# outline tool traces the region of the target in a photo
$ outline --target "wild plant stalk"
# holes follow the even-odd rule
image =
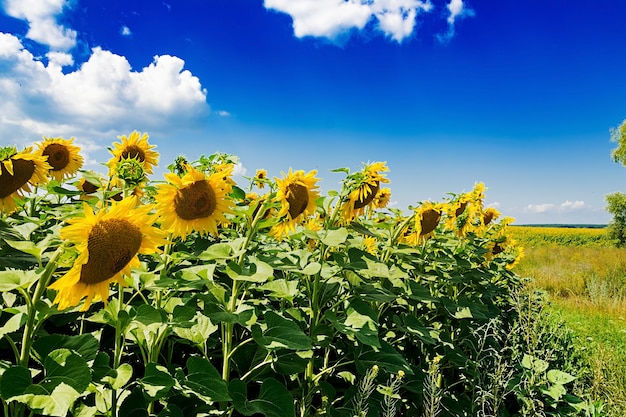
[[[383,417],[394,417],[397,412],[397,403],[401,398],[399,394],[399,390],[401,386],[404,375],[404,371],[400,371],[394,375],[390,375],[388,381],[389,393],[384,396],[383,403]]]
[[[429,362],[429,368],[425,378],[423,387],[424,403],[424,408],[423,417],[437,417],[441,410],[441,402],[443,390],[441,386],[442,378],[439,362],[441,358],[438,356]]]
[[[367,371],[364,377],[359,383],[357,392],[353,400],[353,417],[366,417],[369,410],[369,407],[367,401],[376,388],[376,380],[379,370],[378,366],[375,365]]]

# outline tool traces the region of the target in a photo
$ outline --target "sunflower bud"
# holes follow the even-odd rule
[[[142,162],[135,158],[129,158],[127,159],[121,159],[116,165],[116,170],[117,176],[121,179],[125,181],[126,185],[136,187],[145,180],[146,174]]]

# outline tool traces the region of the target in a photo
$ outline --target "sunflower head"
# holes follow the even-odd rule
[[[109,176],[116,176],[117,172],[116,169],[119,162],[123,160],[134,159],[138,161],[146,174],[152,174],[153,168],[158,162],[159,153],[153,150],[156,146],[148,144],[148,133],[141,134],[134,130],[128,137],[124,135],[117,137],[122,141],[113,144],[113,148],[108,150],[114,155],[106,164],[109,168]]]
[[[46,161],[46,158],[39,154],[31,152],[32,148],[27,148],[20,152],[14,147],[8,147],[0,148],[0,215],[2,212],[9,214],[17,210],[16,199],[20,198],[23,193],[30,191],[30,186],[34,186],[48,182],[47,174],[51,167]]]
[[[418,207],[414,209],[415,211],[413,226],[409,231],[404,240],[408,243],[415,245],[426,240],[434,235],[436,229],[440,221],[445,208],[444,204],[440,203],[433,203],[428,201],[423,203]]]
[[[125,185],[129,187],[137,187],[146,180],[146,173],[144,169],[144,164],[135,158],[123,158],[116,164],[115,171],[119,179],[123,180]]]
[[[482,218],[482,222],[484,226],[488,226],[492,221],[497,219],[500,216],[500,212],[496,209],[492,207],[487,207],[483,213]]]
[[[264,169],[258,169],[253,180],[259,189],[263,189],[265,186],[265,182],[267,178],[267,171]]]
[[[232,191],[232,186],[229,180],[232,173],[232,165],[228,165],[224,170],[208,175],[190,166],[188,171],[182,178],[174,174],[164,174],[168,183],[157,186],[156,209],[160,216],[163,228],[178,237],[184,238],[194,230],[204,234],[208,233],[218,236],[218,225],[229,223],[224,215],[232,212],[232,202],[227,195]]]
[[[318,171],[314,170],[306,173],[302,170],[294,171],[290,168],[288,174],[282,173],[283,179],[275,178],[278,189],[276,196],[276,201],[281,207],[277,215],[279,222],[271,229],[270,234],[280,240],[283,236],[288,235],[290,231],[295,231],[295,226],[303,221],[307,215],[312,215],[316,210],[316,205],[315,201],[319,196],[317,182],[319,179],[314,177]]]
[[[377,208],[386,208],[389,203],[391,196],[391,190],[388,188],[381,188],[376,195],[374,201],[374,206]]]
[[[60,138],[50,138],[44,137],[44,141],[37,144],[39,148],[39,152],[42,156],[47,157],[48,164],[52,167],[49,173],[51,177],[60,182],[67,178],[74,176],[78,170],[82,167],[84,159],[80,154],[80,147],[73,145],[74,138],[66,139]]]
[[[60,309],[76,306],[86,296],[86,300],[81,310],[87,310],[93,301],[101,300],[107,302],[109,291],[109,283],[114,282],[124,284],[123,276],[131,273],[131,267],[139,266],[138,253],[146,254],[158,252],[160,246],[166,243],[163,232],[153,226],[154,216],[148,213],[153,209],[149,205],[137,206],[139,201],[134,196],[113,204],[107,209],[101,209],[96,215],[87,203],[83,205],[85,216],[68,220],[69,225],[60,230],[61,238],[75,243],[78,254],[73,266],[64,276],[49,286],[49,288],[58,291],[53,303]]]
[[[380,190],[381,183],[388,183],[389,181],[382,172],[390,171],[384,162],[377,162],[370,164],[365,164],[361,171],[350,174],[343,183],[348,192],[341,207],[341,216],[344,223],[348,223],[358,216],[364,213],[365,208],[372,206],[377,207],[375,199]]]

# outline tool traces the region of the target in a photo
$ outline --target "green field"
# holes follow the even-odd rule
[[[565,322],[575,335],[577,350],[581,352],[588,363],[592,389],[589,394],[597,404],[603,404],[603,412],[599,415],[620,416],[626,415],[626,289],[624,285],[626,278],[626,249],[616,249],[606,235],[605,229],[590,228],[524,227],[512,227],[512,235],[524,249],[525,256],[515,268],[515,272],[531,279],[529,286],[547,291],[549,303],[548,311]]]

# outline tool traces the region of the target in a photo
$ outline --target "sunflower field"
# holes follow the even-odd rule
[[[371,416],[580,415],[588,405],[576,392],[577,369],[568,365],[562,349],[549,354],[529,343],[530,328],[540,321],[533,313],[534,298],[523,299],[523,280],[510,270],[523,254],[508,233],[511,220],[484,206],[485,186],[478,182],[470,193],[450,194],[439,202],[421,201],[405,210],[387,208],[391,196],[384,162],[367,163],[356,173],[342,167],[332,172],[345,176],[339,189],[320,194],[317,173],[290,169],[272,180],[262,168],[240,185],[232,179],[237,156],[218,153],[192,160],[178,156],[162,179],[151,178],[160,158],[145,133],[133,132],[113,144],[106,175],[83,170],[83,158],[71,139],[49,138],[20,151],[11,146],[0,148],[0,395],[4,416],[302,416]]]

